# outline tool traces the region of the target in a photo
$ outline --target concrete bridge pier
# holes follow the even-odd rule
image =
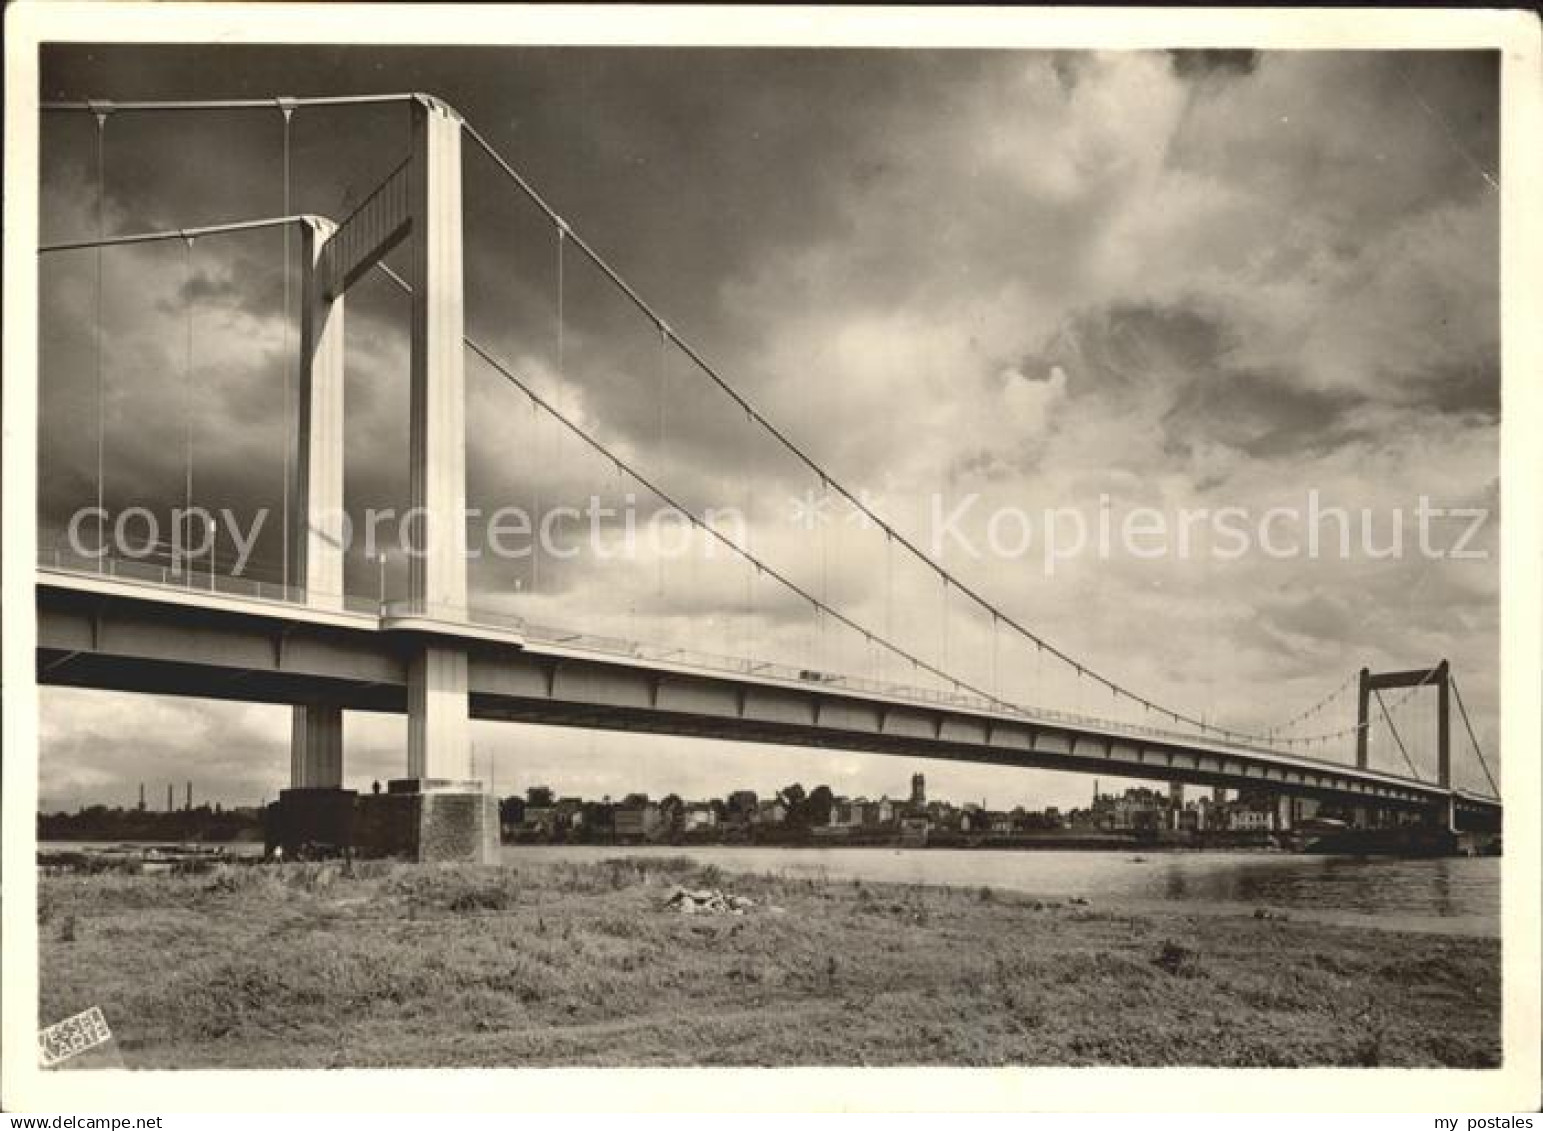
[[[268,808],[265,833],[268,852],[279,850],[290,859],[312,854],[331,854],[352,846],[356,792],[343,788],[342,765],[343,720],[341,708],[333,704],[318,703],[292,707],[290,787],[280,791],[279,800]]]
[[[342,762],[343,721],[341,708],[330,704],[309,704],[292,708],[291,757],[291,789],[320,788],[341,788],[343,779]]]
[[[422,862],[495,863],[499,854],[500,826],[497,802],[480,781],[471,777],[467,656],[463,649],[427,642],[411,662],[408,674],[408,776],[390,782],[384,796],[364,798],[357,838],[361,851],[371,855],[404,855]]]

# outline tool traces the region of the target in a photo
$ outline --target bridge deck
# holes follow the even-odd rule
[[[1427,805],[1450,795],[1433,784],[1217,739],[1036,708],[1010,706],[972,696],[541,627],[499,613],[455,613],[351,598],[300,605],[274,586],[231,592],[233,579],[215,578],[212,589],[44,567],[37,570],[39,681],[44,683],[283,703],[329,700],[362,710],[404,711],[407,659],[426,636],[454,640],[468,649],[472,713],[475,717],[956,759],[1245,788],[1267,784],[1306,795],[1397,805]],[[1459,792],[1460,807],[1499,808],[1493,800]]]

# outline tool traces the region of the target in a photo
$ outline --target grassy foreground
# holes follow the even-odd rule
[[[41,1024],[100,1005],[130,1068],[613,1065],[1491,1065],[1499,1063],[1499,943],[1215,915],[1125,914],[1097,907],[1054,905],[989,889],[967,890],[731,875],[676,858],[427,869],[392,864],[248,866],[196,877],[69,876],[40,878]],[[719,887],[756,901],[747,915],[681,915],[662,907],[675,883]]]

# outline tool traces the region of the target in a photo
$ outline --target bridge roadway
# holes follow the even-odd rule
[[[37,571],[37,670],[40,684],[282,704],[331,703],[350,710],[405,712],[409,659],[428,637],[454,643],[468,651],[471,715],[479,718],[959,760],[1241,788],[1258,788],[1367,806],[1414,808],[1452,803],[1458,812],[1497,814],[1498,802],[1415,780],[1222,741],[1034,709],[1008,710],[979,699],[535,628],[513,621],[438,619],[403,605],[347,600],[330,609],[263,597],[42,567]]]

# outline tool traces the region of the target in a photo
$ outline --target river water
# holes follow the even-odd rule
[[[1288,912],[1292,918],[1388,929],[1495,937],[1500,934],[1500,858],[1409,859],[1238,852],[1168,852],[1042,851],[858,848],[504,846],[504,863],[558,859],[593,861],[636,855],[685,856],[727,871],[829,879],[908,883],[976,888],[986,886],[1054,900],[1087,899],[1091,908],[1235,913],[1250,914],[1259,908]]]

